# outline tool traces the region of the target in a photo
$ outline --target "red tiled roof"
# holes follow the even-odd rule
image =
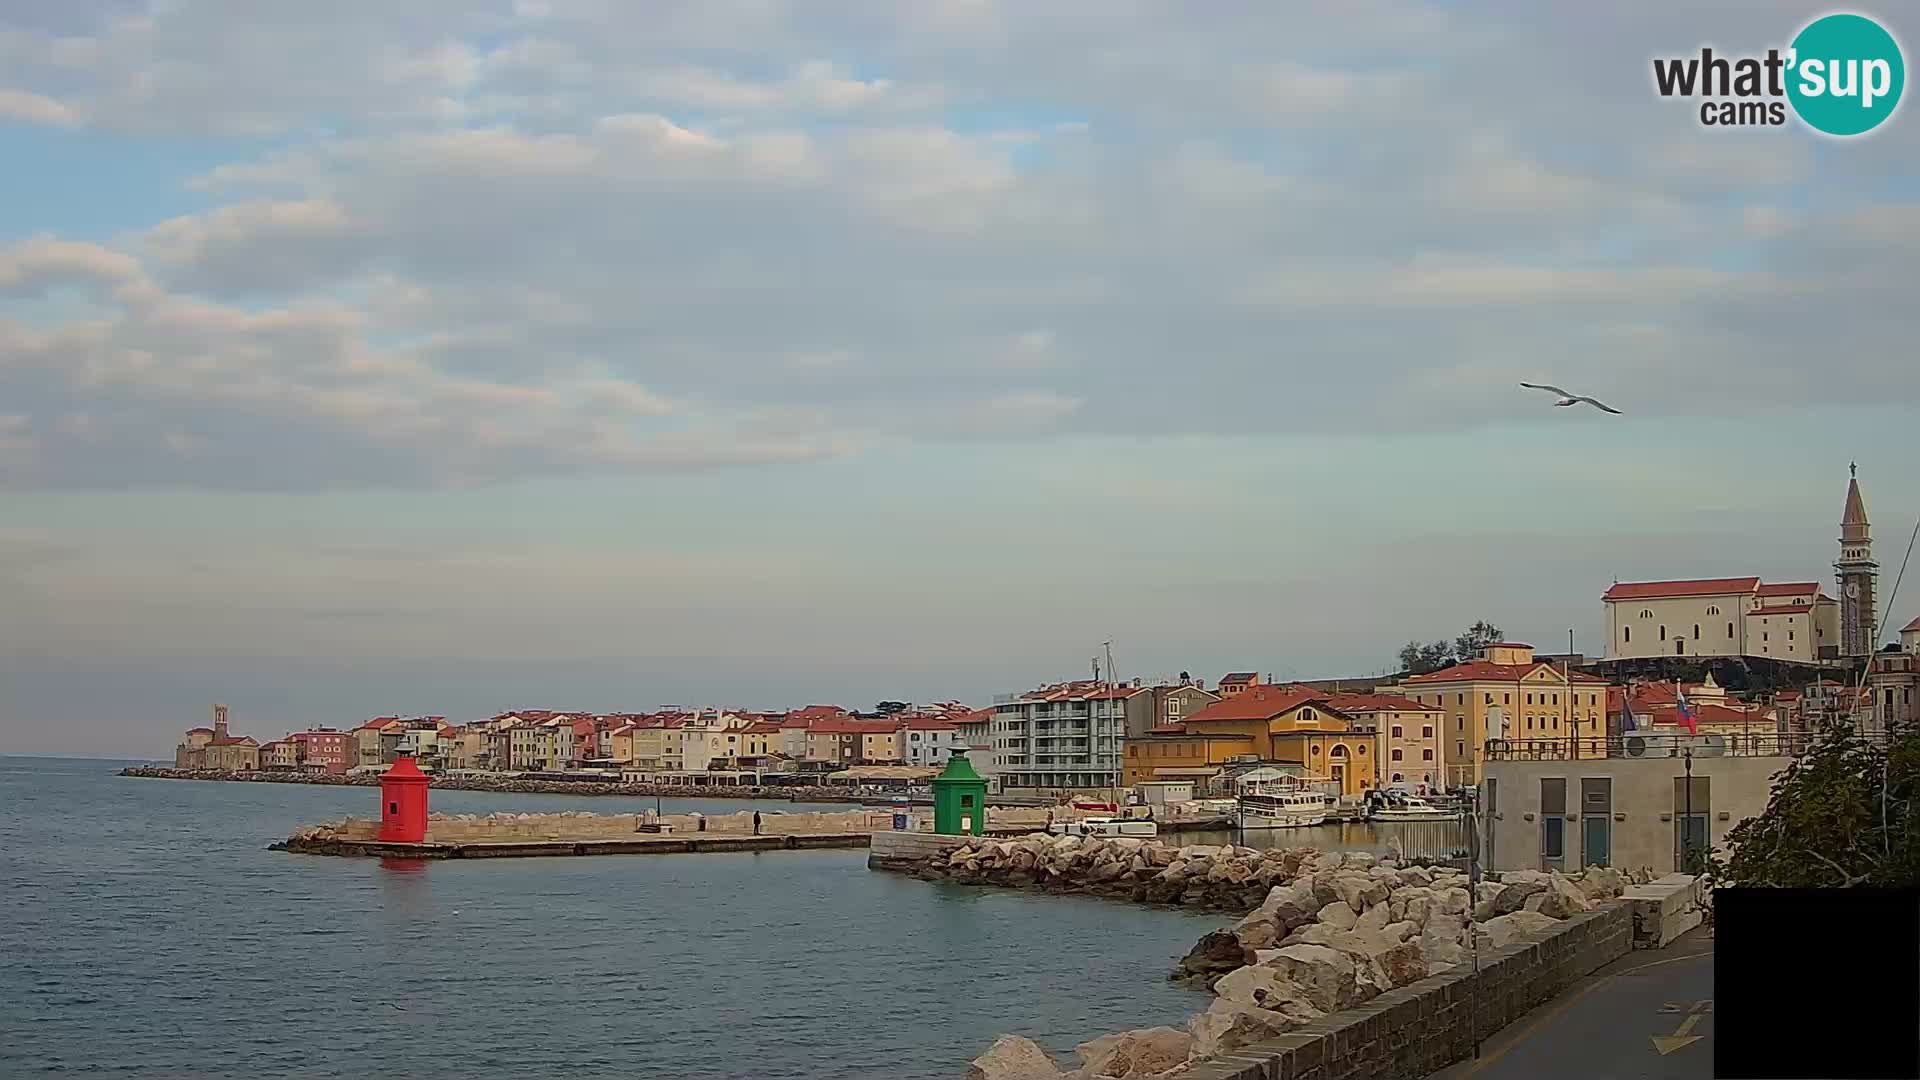
[[[1347,693],[1331,693],[1326,695],[1327,702],[1332,708],[1345,712],[1400,711],[1443,712],[1439,707],[1426,705],[1403,696],[1383,693],[1353,694]]]
[[[940,718],[928,716],[913,716],[906,719],[904,726],[909,730],[938,732],[958,730],[956,724]]]
[[[1510,641],[1497,642],[1491,643],[1485,648],[1498,648],[1533,649],[1532,645],[1525,643]]]
[[[1760,596],[1799,595],[1818,592],[1820,588],[1819,584],[1814,582],[1802,583],[1767,583],[1759,585],[1757,591]]]
[[[258,745],[255,739],[249,736],[214,739],[209,745],[221,746]]]
[[[1916,632],[1920,632],[1920,617],[1918,617],[1902,628],[1901,633]]]
[[[1517,682],[1544,667],[1558,676],[1561,670],[1543,661],[1537,661],[1524,664],[1498,664],[1483,660],[1475,660],[1423,675],[1412,676],[1407,679],[1407,683],[1424,685],[1465,681]],[[1606,681],[1599,677],[1576,671],[1571,673],[1571,681],[1576,684],[1602,684]]]
[[[1616,583],[1603,596],[1603,601],[1689,597],[1743,593],[1752,593],[1761,583],[1757,576],[1731,578],[1678,580],[1647,582]]]
[[[777,734],[781,732],[782,728],[780,724],[762,721],[753,723],[743,730],[745,734]]]
[[[893,720],[824,719],[813,724],[809,731],[815,733],[836,735],[867,734],[892,734],[900,728]]]
[[[209,734],[213,734],[213,729],[205,727],[194,727],[187,730],[186,734],[204,733]]]
[[[1258,677],[1258,672],[1232,672],[1222,676],[1219,681],[1219,685],[1225,685],[1251,682]]]
[[[1178,735],[1187,734],[1183,723],[1176,722],[1153,726],[1147,730],[1149,734],[1166,735]]]
[[[1125,699],[1147,691],[1145,687],[1136,687],[1129,685],[1109,684],[1092,680],[1078,680],[1038,688],[1020,697],[1020,701],[1048,701]]]
[[[1231,720],[1267,720],[1290,711],[1302,705],[1315,702],[1325,705],[1327,695],[1317,691],[1289,686],[1267,686],[1255,685],[1240,693],[1210,704],[1186,718],[1186,723]]]

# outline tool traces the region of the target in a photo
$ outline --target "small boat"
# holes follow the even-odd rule
[[[1460,810],[1437,806],[1422,798],[1411,796],[1390,797],[1375,804],[1368,814],[1368,820],[1376,822],[1454,820],[1460,817]]]
[[[1047,831],[1053,835],[1112,837],[1155,837],[1158,833],[1157,824],[1151,820],[1123,819],[1096,817],[1070,821],[1058,821],[1050,824]]]
[[[1306,790],[1269,792],[1253,791],[1242,795],[1238,800],[1235,817],[1236,825],[1241,829],[1266,829],[1316,826],[1325,823],[1334,810],[1334,801],[1322,792]]]

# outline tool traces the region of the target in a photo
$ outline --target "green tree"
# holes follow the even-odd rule
[[[1489,645],[1504,640],[1502,629],[1489,622],[1480,619],[1450,642],[1443,639],[1428,643],[1410,641],[1400,649],[1399,658],[1401,670],[1412,675],[1426,674],[1452,665],[1474,659]]]
[[[1765,812],[1738,825],[1727,834],[1724,853],[1713,856],[1708,871],[1715,884],[1773,887],[1909,887],[1920,883],[1920,817],[1915,811],[1920,798],[1920,723],[1896,722],[1886,739],[1867,740],[1848,723],[1834,723],[1818,735],[1814,745],[1776,777]]]

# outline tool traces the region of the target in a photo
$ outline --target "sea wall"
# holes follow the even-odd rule
[[[1313,1021],[1276,1038],[1251,1043],[1194,1064],[1179,1073],[1181,1080],[1332,1080],[1343,1077],[1417,1080],[1469,1056],[1474,1046],[1597,969],[1627,954],[1632,947],[1631,911],[1623,904],[1610,904],[1598,910],[1576,915],[1557,926],[1523,934],[1507,945],[1483,952],[1478,974],[1469,967],[1456,968],[1385,993],[1360,1006]]]
[[[429,786],[438,789],[520,794],[556,794],[590,796],[631,796],[716,799],[754,799],[807,802],[868,802],[873,797],[850,794],[847,786],[708,786],[526,779],[501,776],[433,776]],[[152,766],[124,767],[118,775],[143,778],[344,786],[377,787],[380,781],[377,774],[344,775],[269,771],[236,772],[221,770],[194,770]]]
[[[1445,1064],[1476,1028],[1459,1011],[1487,1007],[1483,1030],[1496,1028],[1578,976],[1632,948],[1634,913],[1619,898],[1629,883],[1652,875],[1594,868],[1574,876],[1523,870],[1477,882],[1450,865],[1411,865],[1358,852],[1321,853],[1306,849],[1179,848],[1123,838],[1078,841],[1043,836],[980,842],[917,858],[924,875],[987,884],[1023,884],[1246,913],[1234,925],[1204,935],[1170,974],[1177,981],[1211,990],[1215,1001],[1184,1028],[1152,1028],[1101,1037],[1080,1046],[1078,1077],[1423,1076]],[[1042,1049],[1019,1036],[1005,1036],[975,1062],[970,1077],[1032,1080],[1063,1075]],[[1448,1030],[1437,1049],[1413,1044],[1409,1031]],[[1277,1049],[1260,1045],[1282,1037],[1290,1071],[1274,1071]],[[1470,1003],[1489,993],[1502,996],[1498,1009]],[[1460,980],[1473,973],[1477,955],[1482,975],[1462,989]]]

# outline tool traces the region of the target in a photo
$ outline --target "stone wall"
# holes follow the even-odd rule
[[[1282,1036],[1250,1044],[1195,1064],[1179,1075],[1184,1080],[1330,1080],[1349,1077],[1416,1080],[1471,1055],[1477,1034],[1482,1041],[1582,977],[1631,951],[1633,922],[1628,906],[1617,904],[1574,916],[1561,925],[1524,935],[1483,955],[1479,973],[1460,967],[1380,995],[1361,1006],[1314,1021]]]
[[[869,869],[877,869],[909,872],[928,860],[943,856],[968,843],[969,837],[918,832],[883,831],[874,833],[871,838],[868,865]]]

